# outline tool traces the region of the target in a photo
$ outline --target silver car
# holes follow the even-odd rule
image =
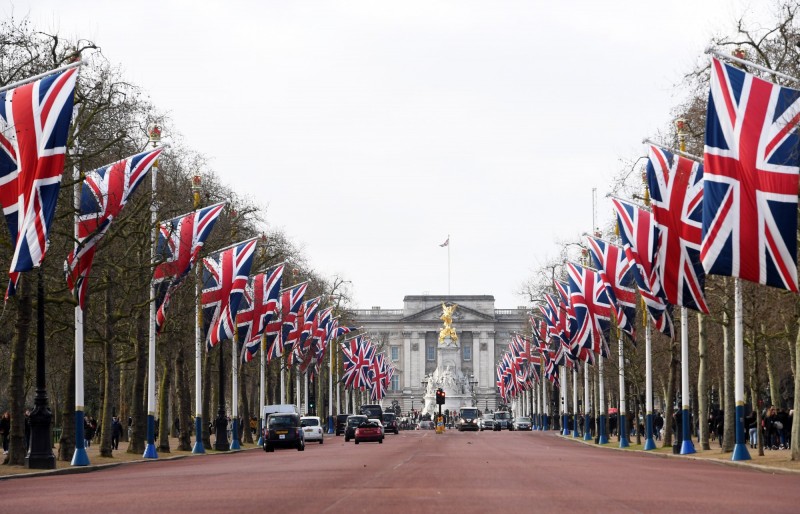
[[[492,431],[494,430],[495,422],[492,414],[484,414],[479,421],[479,430],[482,431],[487,430]]]

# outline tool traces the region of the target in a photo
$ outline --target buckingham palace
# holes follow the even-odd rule
[[[474,405],[483,410],[494,410],[498,402],[495,375],[497,361],[505,351],[514,332],[524,332],[528,320],[528,310],[524,307],[509,309],[496,309],[494,296],[488,295],[423,295],[404,297],[402,309],[385,309],[377,307],[352,311],[355,323],[370,335],[370,339],[389,359],[396,369],[386,396],[382,402],[385,407],[397,402],[404,414],[412,410],[420,410],[423,406],[427,377],[437,368],[437,355],[443,303],[457,305],[452,324],[458,336],[460,360],[460,369],[470,382]]]

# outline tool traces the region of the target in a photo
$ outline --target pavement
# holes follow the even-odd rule
[[[309,444],[304,452],[289,449],[267,454],[259,450],[203,455],[105,467],[96,472],[67,475],[41,473],[36,478],[0,481],[0,504],[6,512],[68,513],[100,508],[105,512],[207,512],[224,509],[239,512],[420,512],[668,512],[796,512],[800,501],[800,476],[794,473],[765,473],[746,465],[724,465],[700,459],[679,458],[639,451],[614,451],[562,437],[553,432],[455,432],[410,431],[387,435],[383,444],[344,442],[343,437],[327,436],[324,445]]]

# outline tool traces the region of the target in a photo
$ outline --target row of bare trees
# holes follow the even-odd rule
[[[757,414],[759,426],[763,409],[771,405],[788,410],[797,410],[799,399],[795,392],[800,386],[797,351],[800,346],[800,298],[792,293],[751,283],[743,283],[745,322],[745,364],[748,374],[746,389],[750,406]],[[700,428],[699,435],[703,449],[710,449],[707,425],[712,403],[724,412],[723,452],[731,452],[734,446],[733,319],[733,279],[707,275],[704,291],[712,314],[705,316],[690,311],[690,339],[692,346],[690,361],[693,414]],[[712,38],[711,46],[727,50],[744,49],[749,60],[794,77],[800,77],[800,32],[797,2],[782,0],[774,3],[775,19],[770,23],[739,20],[730,35]],[[671,117],[685,119],[687,128],[687,152],[703,156],[705,120],[709,81],[709,58],[698,56],[698,66],[686,74],[679,87],[686,92],[686,99],[675,107]],[[680,364],[679,337],[673,341],[654,331],[653,343],[654,389],[665,405],[666,430],[665,445],[671,444],[671,413],[679,388]],[[523,291],[534,302],[542,301],[544,294],[552,291],[552,277],[565,278],[564,259],[580,259],[575,248],[577,241],[559,241],[560,256],[542,267],[523,285]],[[642,157],[630,160],[610,186],[611,193],[626,198],[644,198]],[[644,391],[644,345],[626,348],[629,413]],[[664,145],[678,148],[677,129],[670,123],[659,136]],[[799,427],[793,423],[791,459],[800,460]],[[600,230],[611,238],[615,231],[613,215],[609,214]],[[607,359],[607,377],[615,377],[618,370],[617,359]],[[779,77],[763,76],[768,80],[781,84]],[[763,443],[759,440],[759,453],[763,455]],[[618,400],[612,386],[612,402]],[[675,326],[680,322],[677,308]]]
[[[205,156],[185,145],[173,124],[136,85],[125,81],[118,67],[106,60],[98,46],[87,40],[70,40],[37,31],[28,20],[11,18],[0,23],[0,86],[58,67],[70,61],[77,53],[88,65],[81,68],[75,99],[76,109],[68,145],[69,151],[56,215],[51,228],[49,249],[43,264],[46,295],[47,386],[55,426],[62,428],[57,458],[69,461],[75,449],[74,410],[74,309],[76,302],[66,285],[62,263],[74,245],[73,170],[82,173],[142,151],[148,144],[146,126],[157,122],[169,137],[172,147],[160,157],[156,200],[162,221],[194,210],[191,186],[193,176],[202,176],[202,206],[228,199],[228,211],[221,217],[204,248],[212,250],[264,233],[265,209],[255,201],[231,191],[209,165]],[[129,452],[143,453],[146,427],[146,386],[149,301],[149,285],[153,271],[151,259],[150,193],[137,191],[100,245],[90,279],[89,298],[85,315],[85,414],[97,419],[101,428],[101,455],[111,456],[111,416],[131,421]],[[171,303],[167,323],[157,342],[157,375],[159,431],[157,443],[160,452],[170,452],[168,435],[178,435],[180,448],[189,450],[193,411],[195,298],[192,278],[180,288]],[[37,302],[32,294],[35,273],[23,275],[17,295],[7,301],[0,317],[7,330],[0,331],[0,392],[0,412],[11,411],[10,451],[4,463],[18,465],[24,464],[24,411],[32,406],[33,399],[36,326],[30,322]],[[341,279],[327,279],[312,271],[301,252],[280,231],[269,231],[262,249],[255,256],[253,274],[281,262],[287,263],[283,286],[309,280],[308,298],[322,294],[337,295],[341,306],[346,305]],[[246,420],[257,414],[258,360],[240,367],[240,415]],[[203,372],[203,416],[206,421],[216,402],[215,376],[218,350],[205,353]],[[6,230],[0,234],[0,269],[8,269],[13,247]],[[269,400],[277,403],[279,371],[277,360],[267,369]],[[314,387],[327,382],[327,372],[324,368]],[[317,396],[320,405],[328,405],[321,386]],[[252,441],[249,423],[244,423],[245,441]],[[291,395],[294,383],[291,369],[288,384]],[[207,427],[203,441],[211,448]]]

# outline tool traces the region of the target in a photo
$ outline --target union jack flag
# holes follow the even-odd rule
[[[78,73],[77,68],[73,68],[0,93],[0,199],[14,248],[9,274],[10,280],[6,296],[13,295],[21,272],[27,271],[39,266],[47,250],[49,230],[56,207],[64,165],[69,128],[73,111],[74,91]]]
[[[257,352],[267,325],[273,319],[279,318],[279,296],[284,264],[279,264],[264,273],[260,273],[251,278],[246,289],[245,298],[247,305],[240,306],[237,316],[237,323],[239,327],[239,339],[244,345],[243,359],[247,362],[251,361]]]
[[[343,364],[344,372],[341,379],[344,383],[345,387],[353,389],[357,388],[364,389],[370,385],[369,372],[371,363],[374,357],[374,346],[367,340],[360,335],[341,344],[343,355]]]
[[[634,264],[634,277],[643,300],[657,330],[672,338],[674,333],[671,316],[671,306],[666,302],[654,262],[658,237],[658,229],[652,219],[651,213],[622,200],[612,197],[612,203],[617,214],[617,220],[627,259]]]
[[[545,373],[545,377],[553,384],[557,383],[559,376],[559,371],[555,361],[556,357],[555,352],[548,350],[544,352],[543,351],[542,355],[544,359]]]
[[[217,252],[203,259],[204,268],[202,297],[203,317],[208,347],[212,348],[224,340],[233,338],[235,326],[235,318],[244,295],[258,238],[254,238],[237,244],[229,249]]]
[[[800,91],[770,83],[713,58],[706,124],[704,192],[701,256],[703,266],[708,273],[736,277],[797,292],[797,218],[799,158],[798,153],[798,137],[795,127],[800,117]]]
[[[98,244],[108,230],[112,222],[120,213],[130,197],[145,177],[163,149],[159,148],[154,150],[141,153],[94,170],[87,173],[82,185],[79,212],[76,222],[77,234],[77,244],[67,258],[65,265],[66,281],[72,293],[76,294],[81,308],[85,308],[85,301],[89,277],[95,252]]]
[[[616,301],[616,307],[622,310],[622,314],[617,314],[618,327],[630,336],[635,344],[636,291],[633,266],[626,256],[623,248],[594,237],[588,237],[588,246],[591,257],[600,274],[601,280],[611,288]],[[623,324],[626,319],[627,323]]]
[[[701,164],[651,145],[646,174],[652,202],[652,213],[658,232],[656,266],[666,299],[669,303],[709,313],[704,296],[705,273],[700,260],[700,248],[702,237],[703,169]]]
[[[289,349],[294,346],[295,339],[300,334],[297,330],[298,318],[303,302],[304,295],[308,286],[307,281],[281,291],[281,343],[284,349]]]
[[[166,320],[166,311],[169,305],[171,295],[183,282],[195,263],[204,244],[215,224],[226,203],[222,202],[178,217],[160,224],[159,231],[159,237],[156,249],[156,260],[161,262],[155,267],[153,280],[156,292],[156,332],[160,334]]]
[[[583,345],[594,353],[598,353],[605,357],[609,356],[608,343],[611,326],[610,322],[612,314],[616,314],[614,304],[616,300],[613,296],[613,291],[606,287],[597,271],[572,263],[568,263],[567,267],[569,278],[571,301],[577,315],[582,330],[587,324],[590,336]]]
[[[380,402],[384,397],[388,388],[389,382],[389,373],[383,352],[376,355],[371,364],[369,373],[371,382],[370,395],[371,401]]]

